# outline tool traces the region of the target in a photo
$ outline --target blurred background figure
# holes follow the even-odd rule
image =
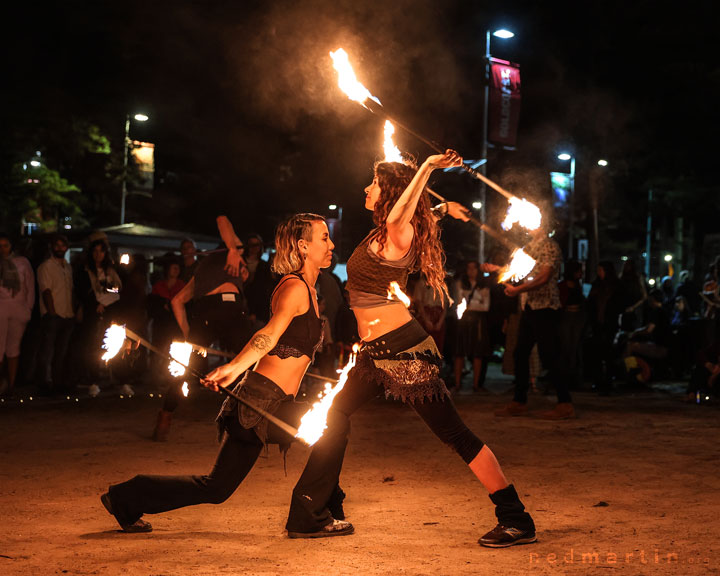
[[[184,238],[180,244],[180,251],[182,260],[180,278],[183,282],[187,283],[194,274],[198,263],[197,260],[197,250],[195,242],[190,238]]]
[[[10,237],[4,233],[0,233],[0,396],[12,396],[14,389],[18,371],[21,341],[27,324],[30,319],[35,299],[35,279],[30,262],[25,257],[14,254]],[[4,372],[7,367],[7,381]]]
[[[248,272],[248,277],[244,285],[245,296],[247,300],[250,317],[253,322],[253,329],[258,330],[269,321],[270,297],[275,284],[269,262],[262,259],[264,248],[263,239],[258,234],[251,234],[246,241],[244,256]]]

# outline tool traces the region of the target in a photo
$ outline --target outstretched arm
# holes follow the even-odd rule
[[[242,243],[236,234],[230,221],[226,216],[222,215],[216,218],[219,233],[228,250],[228,255],[226,261],[225,271],[230,275],[236,277],[240,274],[241,269],[246,266],[242,254],[243,254]]]
[[[171,307],[175,318],[186,341],[189,337],[189,326],[185,304],[192,299],[194,294],[195,280],[194,275],[190,280],[173,298],[171,302]]]
[[[447,168],[462,165],[462,159],[455,151],[447,150],[444,154],[429,156],[419,168],[408,186],[393,207],[387,217],[386,222],[389,241],[401,252],[407,252],[412,244],[414,231],[411,224],[420,196],[425,188],[432,171],[438,168]]]
[[[273,314],[269,322],[254,335],[240,353],[228,363],[217,368],[208,374],[202,382],[205,386],[216,390],[220,387],[226,387],[233,383],[238,377],[274,348],[281,336],[285,331],[294,317],[303,314],[308,310],[305,304],[312,305],[309,301],[304,284],[299,280],[286,280],[277,291],[273,300]]]

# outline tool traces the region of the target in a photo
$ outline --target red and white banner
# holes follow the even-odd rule
[[[510,147],[515,147],[516,143],[520,112],[521,98],[519,65],[502,60],[491,58],[490,88],[488,130],[488,140],[494,143]]]

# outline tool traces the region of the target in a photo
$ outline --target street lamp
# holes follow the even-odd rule
[[[486,161],[480,166],[481,172],[485,177],[487,174],[488,141],[489,103],[489,93],[491,69],[491,56],[490,49],[491,35],[501,39],[509,39],[514,37],[514,33],[505,29],[499,29],[494,31],[486,30],[485,71],[485,84],[484,97],[483,120],[483,127],[482,150],[481,159]],[[480,182],[481,220],[482,224],[486,224],[487,215],[486,212],[486,186],[484,182]],[[483,228],[480,228],[479,241],[479,259],[480,263],[484,263],[485,233]]]
[[[123,168],[122,177],[121,209],[120,220],[121,225],[125,224],[125,209],[127,193],[127,180],[128,154],[131,143],[130,138],[130,126],[131,118],[129,114],[126,114],[124,142]],[[147,115],[138,113],[133,116],[136,121],[143,122],[147,121],[149,118]]]
[[[565,152],[558,154],[557,158],[562,161],[571,161],[569,178],[570,184],[569,214],[568,237],[568,257],[572,259],[574,250],[574,200],[575,178],[575,157],[568,153]]]

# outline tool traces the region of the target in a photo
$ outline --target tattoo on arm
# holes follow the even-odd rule
[[[269,351],[271,343],[271,339],[269,336],[262,334],[257,334],[251,339],[250,343],[251,347],[260,353],[263,354],[268,351]]]

